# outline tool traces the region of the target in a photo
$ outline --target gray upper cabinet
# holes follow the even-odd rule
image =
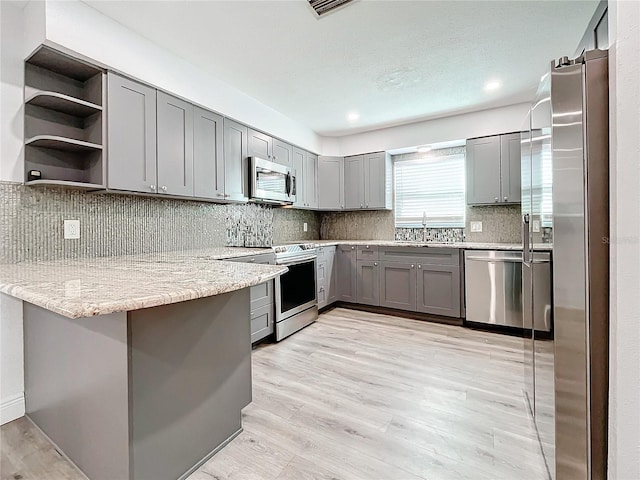
[[[318,165],[317,156],[311,153],[298,148],[293,148],[293,167],[295,171],[296,179],[296,200],[294,203],[294,207],[305,209],[315,209],[318,205],[318,190],[317,186],[318,178]]]
[[[519,132],[514,134],[500,135],[501,143],[501,198],[504,203],[521,203],[521,136]]]
[[[150,87],[109,72],[107,105],[108,119],[108,163],[107,186],[111,189],[157,193],[156,146],[156,90]]]
[[[466,181],[467,185],[466,192],[467,204],[472,205],[480,205],[493,204],[500,201],[500,137],[496,136],[466,140]]]
[[[416,286],[417,280],[415,263],[410,263],[380,262],[380,292],[379,305],[385,307],[412,311],[416,311]]]
[[[289,144],[278,139],[272,139],[272,161],[293,168],[294,164],[293,155],[293,147]]]
[[[315,155],[305,151],[305,155],[303,171],[304,174],[303,179],[303,190],[305,206],[307,208],[318,208],[318,192],[317,185],[318,169],[318,157]]]
[[[364,208],[364,155],[344,157],[344,180],[345,202],[345,209],[350,210],[360,209]]]
[[[467,205],[485,205],[501,203],[520,203],[521,199],[520,188],[520,133],[506,134],[466,140],[466,170],[467,192]]]
[[[225,118],[223,122],[224,126],[224,140],[223,144],[224,160],[224,193],[226,199],[238,202],[247,202],[249,193],[248,188],[249,169],[248,158],[248,127],[229,119]]]
[[[304,150],[298,148],[294,148],[293,153],[293,168],[295,172],[296,186],[296,200],[293,205],[295,208],[305,208],[305,199],[303,193],[305,187],[304,182],[304,168],[306,153]]]
[[[318,207],[321,210],[345,210],[345,180],[344,157],[319,156],[317,163]]]
[[[157,172],[159,193],[186,196],[193,196],[194,191],[193,182],[194,141],[193,128],[193,105],[189,103],[161,92],[157,92]]]
[[[219,115],[195,106],[194,113],[194,197],[217,199],[224,198],[225,190],[225,177],[223,143],[223,117]]]
[[[461,296],[460,291],[460,267],[457,265],[439,265],[417,264],[417,311],[425,313],[453,317],[457,318],[460,317]]]
[[[392,209],[392,166],[390,156],[384,152],[376,153],[364,155],[364,208],[371,209]]]
[[[357,263],[356,287],[357,299],[357,303],[374,306],[378,306],[380,298],[379,266],[377,261],[359,261]]]
[[[261,132],[248,128],[248,157],[257,157],[271,161],[273,156],[273,138],[270,136]]]
[[[336,249],[336,264],[337,276],[336,280],[337,286],[337,300],[341,301],[354,303],[357,301],[356,288],[356,253],[355,246],[343,245],[339,245]]]
[[[344,162],[345,174],[344,178],[345,200],[345,209],[349,210],[366,209],[378,210],[392,208],[392,168],[390,156],[384,152],[379,152],[370,154],[345,157]]]

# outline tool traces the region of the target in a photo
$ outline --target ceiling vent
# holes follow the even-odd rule
[[[337,8],[349,3],[354,0],[308,0],[310,5],[319,17],[330,12]]]

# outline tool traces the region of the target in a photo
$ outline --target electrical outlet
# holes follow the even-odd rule
[[[471,224],[471,232],[475,232],[480,233],[482,232],[482,222],[480,221],[471,221],[470,226]]]
[[[307,222],[304,222],[303,225],[303,231],[306,232],[308,231],[308,226]]]
[[[80,239],[80,220],[64,220],[64,239]]]
[[[536,233],[540,232],[540,221],[538,220],[533,220],[532,225],[532,230],[535,234]]]

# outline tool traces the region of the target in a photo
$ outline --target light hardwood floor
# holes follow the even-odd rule
[[[389,316],[338,308],[321,315],[318,322],[278,344],[267,344],[253,351],[253,403],[244,410],[244,432],[191,476],[190,480],[247,480],[358,479],[375,480],[466,479],[545,480],[547,476],[532,423],[528,417],[523,397],[522,341],[518,338]],[[24,418],[2,427],[2,480],[14,479],[17,473],[25,479],[83,479]]]

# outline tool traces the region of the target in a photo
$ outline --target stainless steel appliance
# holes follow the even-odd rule
[[[255,202],[268,203],[283,205],[293,204],[296,199],[296,184],[295,171],[286,166],[257,157],[250,157],[250,188],[251,200]]]
[[[466,322],[523,328],[522,283],[523,253],[519,251],[486,251],[466,250],[465,255],[465,286]],[[537,331],[550,332],[551,328],[551,258],[548,252],[535,252],[536,276],[541,290],[544,294],[537,297],[534,311],[535,327]]]
[[[314,322],[318,317],[316,282],[316,267],[317,249],[315,244],[299,244],[274,247],[276,259],[276,264],[288,266],[289,271],[275,279],[276,323],[275,328],[276,334],[276,340],[279,341]]]
[[[609,260],[608,121],[608,53],[594,49],[573,60],[564,57],[553,63],[531,111],[529,132],[523,139],[523,179],[523,196],[526,181],[528,185],[523,200],[524,241],[528,246],[524,264],[535,259],[535,252],[531,247],[536,234],[533,224],[540,208],[536,182],[541,170],[545,151],[550,151],[552,174],[554,338],[552,344],[537,337],[530,320],[527,324],[530,332],[525,341],[529,353],[525,359],[527,395],[551,478],[564,479],[605,479],[607,474],[607,461]],[[525,316],[530,316],[538,287],[533,271],[526,273],[524,268],[525,298]]]

